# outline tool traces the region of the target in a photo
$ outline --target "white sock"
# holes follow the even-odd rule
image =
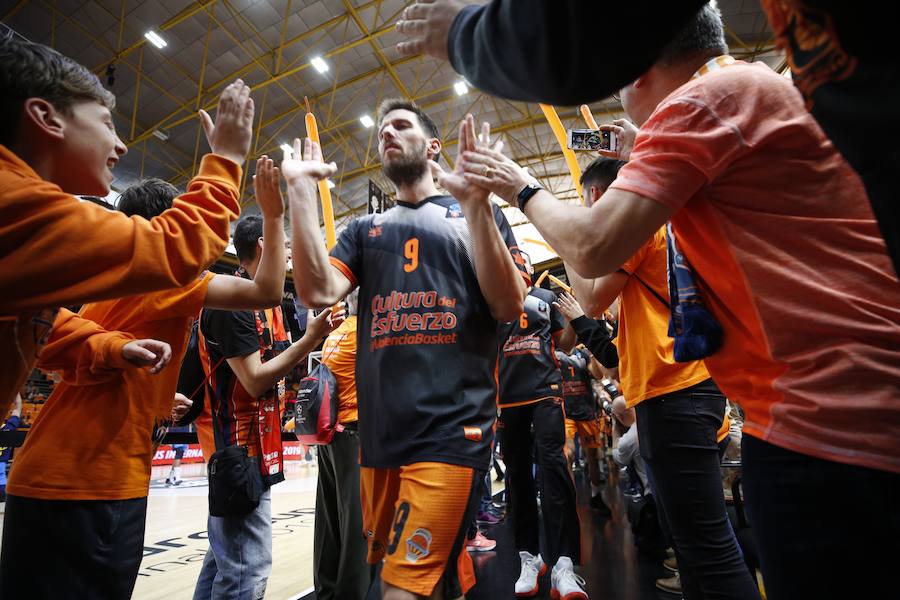
[[[169,474],[167,475],[167,479],[172,479],[174,475],[175,470],[173,466],[172,468],[171,466]]]
[[[173,470],[174,478],[175,480],[180,479],[180,477],[181,467],[173,467],[172,472]]]
[[[592,498],[594,496],[595,496],[601,492],[601,487],[597,486],[592,483],[590,485]]]

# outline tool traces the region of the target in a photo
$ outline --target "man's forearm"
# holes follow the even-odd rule
[[[298,363],[306,358],[317,346],[322,338],[317,339],[305,334],[300,340],[290,346],[277,356],[261,365],[255,377],[255,387],[264,391],[276,385],[278,381],[290,373]]]
[[[564,263],[567,278],[572,287],[575,297],[582,309],[587,315],[592,316],[598,315],[606,307],[599,307],[595,301],[594,286],[594,280],[583,278],[573,269]]]
[[[486,6],[463,9],[450,28],[448,43],[449,57],[454,69],[482,91],[502,98],[562,105],[575,105],[605,98],[634,80],[650,68],[663,48],[707,0],[682,0],[678,2],[652,2],[636,0],[626,3],[550,2],[543,0],[495,0]],[[640,27],[598,27],[597,7],[610,11],[607,22],[620,24],[640,23]],[[630,48],[627,53],[597,51],[598,34],[602,34],[602,48]]]
[[[318,209],[315,196],[311,197],[297,186],[288,183],[288,196],[291,208],[292,248],[293,275],[297,294],[304,305],[317,308],[321,308],[335,304],[341,297],[336,280],[339,276],[331,264],[321,236],[318,220]]]
[[[474,206],[464,205],[463,209],[473,242],[476,273],[481,291],[488,303],[494,318],[501,322],[508,322],[517,318],[522,312],[526,287],[494,220],[491,204]]]
[[[286,266],[285,255],[285,239],[282,219],[266,218],[263,224],[263,250],[254,280],[255,287],[260,299],[269,302],[280,303],[283,295]]]

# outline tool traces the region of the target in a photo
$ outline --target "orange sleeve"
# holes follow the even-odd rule
[[[109,332],[93,321],[84,318],[66,309],[61,309],[54,323],[50,338],[39,356],[37,366],[42,369],[61,372],[64,381],[72,385],[89,385],[105,381],[123,369],[134,367],[122,358],[122,347],[136,338],[124,332]]]
[[[190,181],[186,192],[174,200],[173,207],[150,221],[108,210],[65,193],[56,185],[37,178],[3,174],[0,184],[0,288],[16,292],[0,294],[0,314],[11,314],[37,308],[81,303],[188,285],[224,252],[230,233],[230,222],[239,215],[239,187],[241,168],[236,163],[215,155],[206,155],[202,161],[198,175]]]

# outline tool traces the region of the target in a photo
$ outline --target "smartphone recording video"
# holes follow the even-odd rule
[[[608,131],[585,129],[575,129],[567,131],[567,148],[580,151],[617,151],[616,137],[612,132]]]

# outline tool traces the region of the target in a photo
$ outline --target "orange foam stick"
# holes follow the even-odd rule
[[[554,283],[566,292],[570,294],[572,293],[572,289],[569,285],[557,278],[551,274],[549,274],[548,277],[549,280]]]
[[[546,104],[539,104],[553,132],[565,158],[580,202],[583,204],[582,187],[580,181],[581,175],[581,171],[574,152],[567,147],[566,131],[554,107]]]
[[[548,277],[549,273],[549,271],[544,271],[533,284],[534,287],[540,287],[540,286],[544,279]]]
[[[599,128],[592,114],[588,105],[580,105],[580,111],[589,129],[598,130]]]
[[[330,190],[325,179],[318,182],[319,195],[321,199],[327,249],[330,250],[336,245],[336,236],[333,205]],[[304,97],[306,103],[307,111],[305,118],[307,136],[321,147],[316,118],[311,111],[310,104],[308,98]]]

